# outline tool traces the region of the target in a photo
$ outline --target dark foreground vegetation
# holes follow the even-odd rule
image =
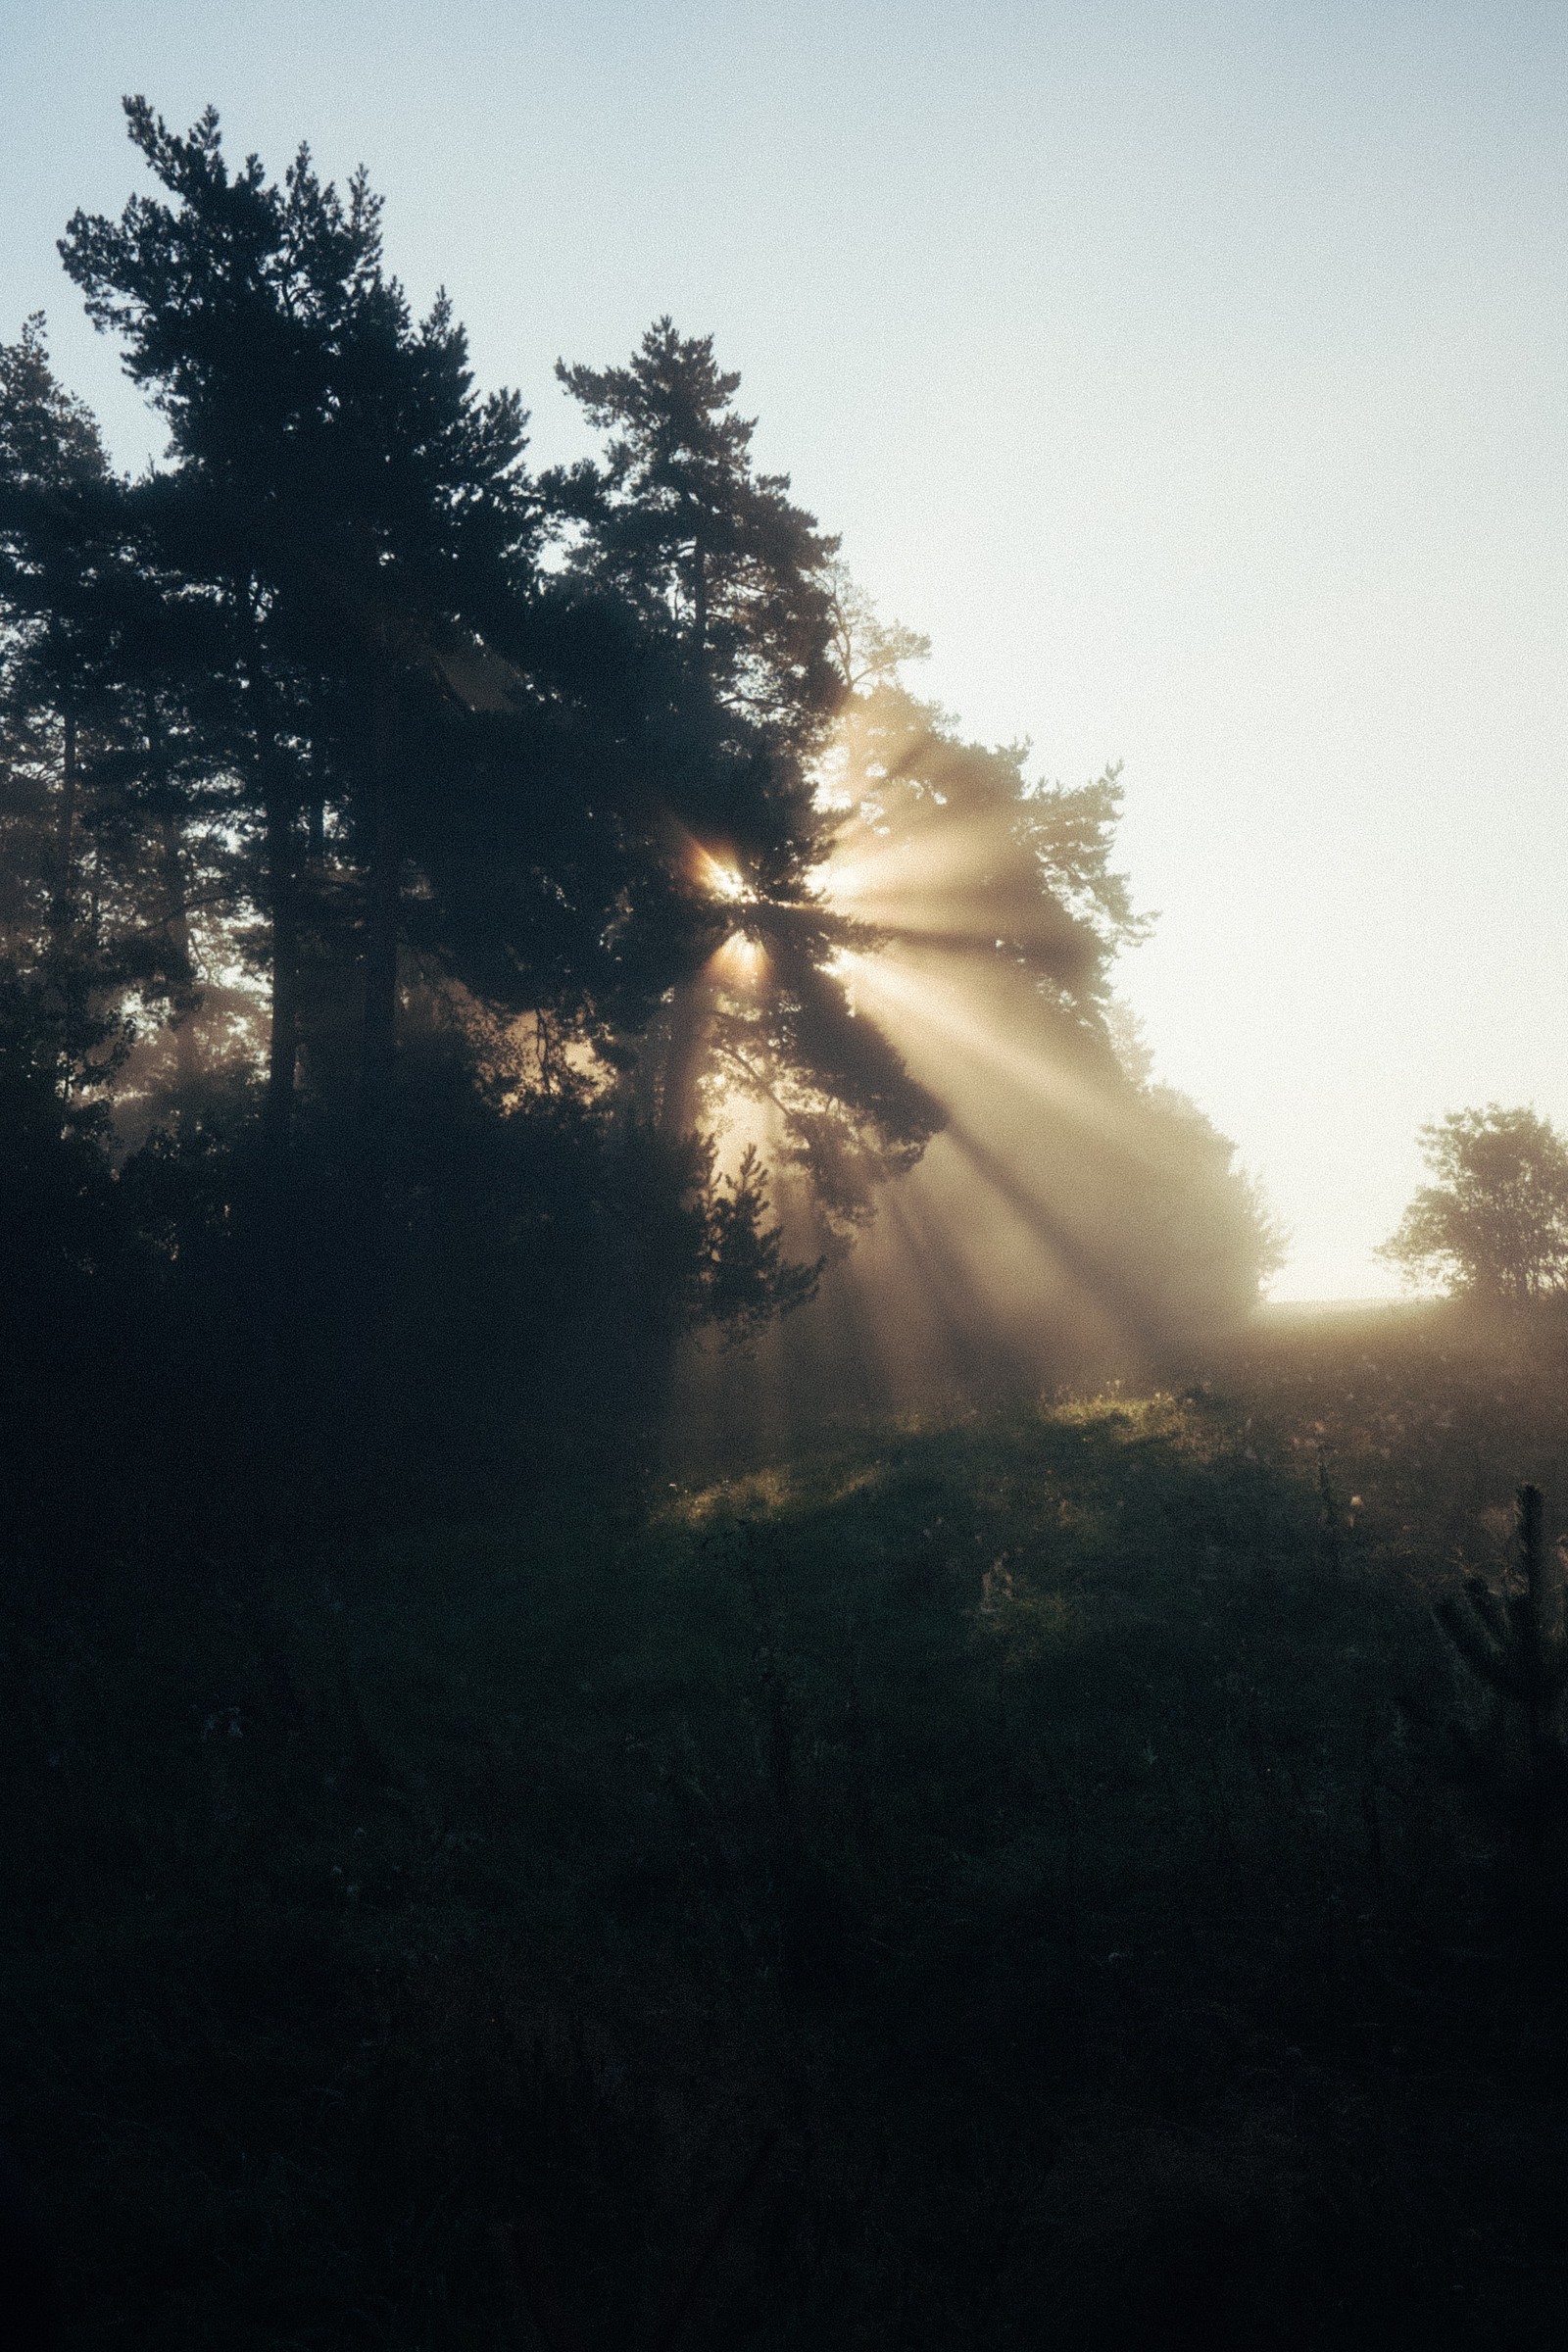
[[[531,472],[517,398],[479,392],[446,302],[417,319],[384,260],[374,194],[226,158],[213,115],[179,136],[137,100],[128,121],[151,191],[67,226],[64,267],[169,430],[159,462],[122,478],[30,319],[0,356],[0,2116],[55,2246],[68,2341],[132,2347],[840,2347],[1515,2344],[1563,2300],[1557,2206],[1568,1803],[1552,1558],[1537,1545],[1531,1606],[1504,1594],[1516,1487],[1565,1495],[1561,1325],[1420,1316],[1286,1331],[1219,1356],[1278,1245],[1225,1140],[1149,1079],[1111,995],[1115,956],[1145,928],[1114,859],[1116,774],[1068,791],[1028,776],[1024,749],[973,745],[902,679],[922,641],[875,620],[783,475],[762,472],[711,343],[656,323],[624,368],[563,367],[596,454]],[[1496,1110],[1450,1119],[1396,1256],[1543,1313],[1562,1213],[1541,1123]],[[681,1367],[701,1344],[730,1411],[705,1437],[730,1452],[791,1385],[748,1348],[789,1316],[818,1421],[861,1403],[846,1435],[700,1490],[667,1456]],[[1103,1337],[1177,1369],[1162,1392],[884,1428],[872,1345],[973,1395],[1090,1359]],[[1523,1200],[1544,1278],[1493,1280],[1475,1235],[1517,1239]],[[893,1222],[875,1315],[849,1276]],[[13,2194],[0,2162],[0,2293]],[[1009,1312],[979,1311],[977,1262]]]
[[[1485,1334],[1440,1309],[1273,1325],[1165,1394],[1066,1402],[977,1424],[894,1430],[699,1492],[663,1485],[649,1509],[563,1489],[517,1517],[370,1541],[172,1553],[156,1539],[5,1563],[3,2110],[61,2254],[71,2342],[170,2347],[723,2346],[1498,2345],[1534,2341],[1568,2290],[1559,2176],[1568,2113],[1568,1824],[1548,1708],[1531,1785],[1513,1705],[1472,1677],[1434,1614],[1470,1569],[1506,1589],[1519,1480],[1568,1496],[1561,1328]]]

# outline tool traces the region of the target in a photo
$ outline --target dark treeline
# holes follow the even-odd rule
[[[92,416],[52,375],[41,318],[0,352],[0,1027],[10,1523],[102,1513],[135,1495],[277,1518],[303,1505],[423,1506],[591,1433],[631,1460],[683,1332],[746,1335],[807,1299],[882,1181],[917,1160],[944,1112],[848,993],[843,956],[889,935],[829,906],[813,880],[835,834],[901,822],[888,763],[866,767],[867,731],[908,717],[896,666],[908,642],[877,628],[843,581],[834,541],[764,472],[710,344],[659,321],[625,368],[560,368],[602,443],[596,460],[531,472],[518,397],[478,391],[446,299],[417,318],[383,257],[379,203],[360,173],[340,195],[301,153],[280,181],[226,160],[213,113],[182,137],[135,99],[128,126],[156,185],[113,219],[76,214],[60,244],[66,271],[169,430],[165,458],[135,480],[114,471]],[[1032,796],[1017,757],[964,748],[926,710],[902,789],[914,827],[978,796],[1004,855],[952,918],[1069,1050],[1111,1069],[1107,967],[1133,921],[1110,857],[1115,789]],[[716,1083],[769,1106],[770,1147],[725,1167],[714,1142]],[[720,950],[736,940],[766,968],[766,986],[725,991]],[[803,1246],[768,1202],[781,1174],[812,1207]]]

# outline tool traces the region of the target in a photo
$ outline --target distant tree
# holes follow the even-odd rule
[[[1419,1130],[1423,1158],[1436,1181],[1416,1193],[1394,1235],[1376,1252],[1414,1286],[1440,1285],[1453,1294],[1518,1306],[1568,1287],[1568,1145],[1550,1122],[1531,1109],[1491,1106],[1450,1113]]]

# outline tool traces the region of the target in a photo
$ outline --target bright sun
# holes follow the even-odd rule
[[[706,851],[700,851],[700,877],[703,884],[712,895],[728,903],[736,903],[750,896],[745,879],[736,868],[720,861]]]

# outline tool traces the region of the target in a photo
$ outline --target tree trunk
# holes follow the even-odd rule
[[[700,1104],[699,1089],[713,1004],[713,988],[701,974],[676,987],[660,1077],[659,1127],[669,1138],[682,1139],[696,1129]]]
[[[378,1183],[383,1175],[396,1050],[402,847],[394,764],[396,695],[392,681],[383,674],[374,683],[371,719],[372,757],[361,1085],[361,1108],[372,1176]]]
[[[270,1172],[275,1177],[282,1172],[288,1153],[299,1042],[299,957],[297,886],[293,809],[283,777],[274,763],[266,788],[266,851],[271,936],[271,1017],[268,1076],[263,1121],[264,1149]]]
[[[56,958],[63,1016],[59,1063],[61,1102],[69,1107],[74,1093],[75,1025],[80,1002],[79,975],[72,971],[69,959],[75,920],[74,893],[75,832],[77,798],[77,738],[75,717],[69,710],[64,713],[61,802],[57,837],[57,871],[50,916],[50,938]]]
[[[708,622],[708,581],[706,549],[700,535],[695,542],[693,564],[693,666],[700,676],[706,664]]]
[[[320,762],[318,754],[313,757],[313,784],[308,804],[307,859],[313,870],[318,870],[323,865],[325,858],[325,796],[319,780]]]
[[[77,799],[77,730],[74,715],[68,710],[64,715],[61,805],[57,832],[57,874],[51,913],[51,925],[57,947],[63,947],[69,938],[74,918],[75,833]]]
[[[165,809],[159,821],[166,903],[165,932],[169,947],[169,963],[183,975],[184,984],[188,989],[196,976],[177,827],[173,815]],[[173,1019],[176,1085],[182,1095],[192,1085],[197,1074],[196,1034],[194,1023],[196,1001],[195,996]]]

